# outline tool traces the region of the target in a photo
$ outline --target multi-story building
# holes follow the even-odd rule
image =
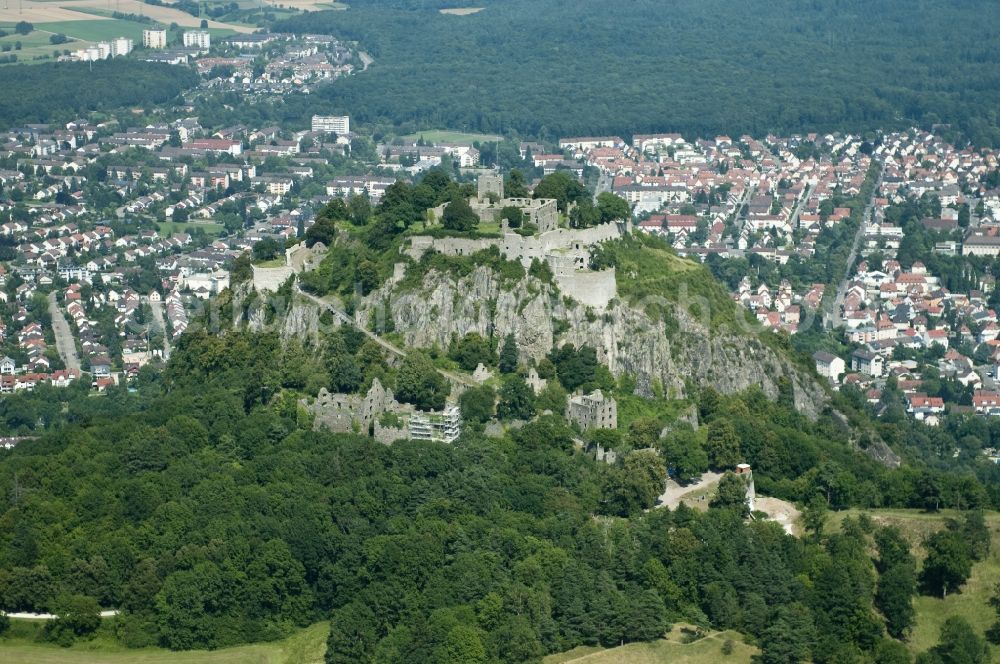
[[[578,425],[584,430],[595,428],[604,428],[613,429],[617,428],[617,405],[614,398],[604,396],[601,390],[596,390],[590,394],[575,396],[568,400],[565,416],[567,420]]]
[[[416,440],[426,440],[449,443],[454,442],[460,434],[460,412],[457,406],[452,405],[447,407],[440,413],[434,413],[416,412],[409,417],[408,426],[410,438]]]
[[[143,31],[143,47],[151,49],[164,49],[167,45],[167,31],[162,29],[147,29]]]
[[[118,57],[128,55],[134,48],[134,40],[124,37],[118,37],[111,40],[110,45],[110,53],[111,57]]]
[[[350,133],[350,125],[349,116],[328,116],[314,115],[312,118],[312,132],[334,133],[338,135],[344,135]]]
[[[211,34],[206,31],[186,31],[183,35],[183,43],[186,48],[196,48],[203,51],[210,51]]]

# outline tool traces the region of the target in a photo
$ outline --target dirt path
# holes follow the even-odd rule
[[[10,618],[29,620],[52,620],[58,617],[57,615],[49,613],[12,612],[0,612]],[[117,610],[105,610],[100,612],[100,616],[103,618],[116,616],[120,612]]]
[[[48,294],[48,306],[56,341],[56,347],[63,362],[67,369],[80,370],[80,362],[76,350],[75,341],[70,327],[62,311],[59,307],[56,298],[56,292],[54,291]]]

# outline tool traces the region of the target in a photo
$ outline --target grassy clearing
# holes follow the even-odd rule
[[[690,643],[683,643],[680,628],[676,627],[666,638],[651,643],[634,643],[614,648],[582,647],[544,658],[543,664],[716,664],[721,661],[731,664],[748,664],[758,649],[745,643],[741,634],[731,631],[713,633],[697,641]],[[723,645],[727,640],[732,642],[733,652],[727,656],[722,653]]]
[[[265,261],[254,262],[253,265],[257,267],[263,268],[267,268],[284,267],[286,263],[284,256]]]
[[[195,651],[175,652],[156,648],[126,649],[116,643],[111,636],[112,629],[110,625],[103,627],[98,637],[91,641],[80,642],[68,649],[49,644],[36,643],[33,638],[41,628],[39,624],[26,621],[14,621],[9,634],[0,638],[0,660],[6,664],[298,664],[317,664],[322,663],[328,631],[328,623],[319,623],[302,630],[281,641],[209,651]]]
[[[985,519],[992,533],[991,552],[987,559],[974,565],[972,575],[960,593],[951,595],[943,599],[921,595],[914,599],[914,606],[917,612],[917,621],[907,644],[913,654],[925,651],[937,643],[942,625],[946,619],[952,616],[964,617],[981,635],[992,623],[996,615],[987,603],[1000,581],[1000,513],[988,512]],[[913,546],[918,559],[922,559],[925,554],[921,544],[931,534],[945,527],[947,518],[961,519],[961,513],[951,510],[943,510],[937,513],[927,513],[916,510],[887,510],[864,511],[877,525],[892,525],[898,527]],[[837,530],[846,516],[856,516],[863,511],[849,510],[831,515],[831,528]],[[1000,647],[990,646],[994,661],[1000,656]]]
[[[436,144],[439,143],[448,143],[471,144],[477,142],[490,142],[503,139],[499,136],[475,133],[470,133],[447,130],[428,130],[401,137],[406,141],[416,141],[423,136],[425,141]]]
[[[28,64],[42,62],[52,59],[55,50],[74,49],[80,48],[85,44],[72,40],[65,44],[53,45],[50,41],[51,33],[37,29],[26,35],[21,35],[13,32],[13,26],[0,24],[9,34],[5,37],[0,38],[0,47],[10,47],[9,51],[0,53],[1,56],[17,55],[17,64]],[[21,44],[21,48],[15,51],[17,42]],[[35,59],[42,57],[46,59]]]
[[[623,394],[619,393],[615,395],[618,406],[618,419],[619,429],[626,431],[631,423],[640,419],[655,419],[665,424],[675,421],[690,405],[687,400],[666,398],[648,399],[632,394]]]

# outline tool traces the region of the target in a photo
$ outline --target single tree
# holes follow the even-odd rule
[[[460,396],[458,400],[462,418],[469,422],[484,423],[493,418],[496,399],[496,392],[490,385],[466,389]]]
[[[514,372],[517,368],[518,362],[518,347],[513,333],[508,333],[505,337],[500,353],[499,360],[499,368],[500,372],[506,374]]]
[[[951,616],[942,625],[938,644],[928,651],[920,654],[917,659],[917,664],[988,664],[991,658],[988,644],[981,638],[964,618],[956,616]]]
[[[744,478],[731,472],[726,472],[718,483],[716,495],[710,503],[710,507],[725,509],[736,509],[742,516],[746,516],[750,513],[747,501],[747,483]]]
[[[407,355],[404,359],[397,375],[396,396],[402,402],[412,404],[421,410],[439,410],[443,408],[450,389],[448,383],[435,368],[429,357],[421,351],[414,351]]]
[[[535,415],[535,395],[522,376],[515,374],[508,374],[503,377],[503,382],[499,395],[500,399],[497,409],[498,417],[505,420],[514,419],[528,420]]]
[[[905,563],[900,563],[891,567],[884,573],[880,575],[876,588],[875,605],[882,613],[885,618],[887,632],[895,638],[904,638],[915,622],[915,611],[912,604],[912,599],[916,586],[915,571],[912,566]]]
[[[735,428],[730,420],[721,418],[712,421],[709,425],[706,443],[706,450],[708,454],[710,466],[717,470],[727,470],[732,468],[742,461],[739,438]]]
[[[465,198],[459,195],[455,195],[445,208],[442,217],[442,225],[447,229],[457,231],[470,231],[475,230],[479,223],[479,219]]]
[[[971,574],[972,562],[969,544],[958,532],[944,530],[934,534],[924,543],[927,554],[921,575],[921,581],[928,591],[944,597],[950,592],[958,591]]]
[[[607,192],[603,192],[597,196],[597,208],[599,215],[600,223],[607,223],[611,221],[622,220],[628,220],[631,216],[631,209],[627,201],[617,195]]]

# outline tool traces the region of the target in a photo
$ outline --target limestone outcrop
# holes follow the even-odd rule
[[[539,360],[555,346],[566,342],[593,346],[614,375],[631,374],[637,378],[637,392],[647,396],[662,388],[665,394],[683,398],[693,386],[709,385],[728,394],[759,385],[770,398],[777,398],[781,377],[788,378],[793,388],[796,407],[810,418],[818,415],[828,400],[827,393],[815,378],[761,338],[710,327],[707,323],[676,305],[671,313],[676,324],[669,333],[664,323],[649,316],[645,311],[616,300],[604,311],[595,311],[567,297],[551,285],[529,276],[514,284],[501,282],[498,274],[483,265],[461,279],[434,271],[426,275],[418,288],[400,289],[389,283],[357,304],[357,321],[391,320],[393,329],[404,337],[408,346],[445,348],[453,337],[471,332],[502,338],[513,332],[522,358]]]

